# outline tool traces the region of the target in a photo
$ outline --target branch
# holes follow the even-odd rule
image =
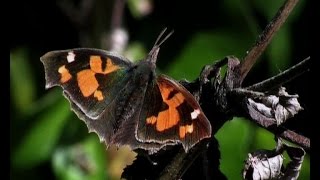
[[[280,126],[285,120],[295,115],[298,111],[302,110],[297,100],[298,96],[296,95],[288,95],[285,91],[279,92],[273,95],[272,94],[273,98],[262,92],[269,91],[275,87],[278,87],[287,82],[295,78],[305,72],[309,70],[310,66],[310,56],[299,63],[292,67],[277,75],[266,80],[251,86],[244,89],[240,88],[235,88],[230,90],[232,97],[237,97],[238,100],[241,96],[246,99],[251,98],[261,100],[247,105],[248,111],[249,116],[250,114],[250,120],[256,123],[260,126],[275,134],[304,148],[310,150],[310,139],[294,132],[286,129]],[[279,121],[280,116],[283,120]],[[277,108],[278,105],[283,108]],[[274,101],[278,98],[278,102]]]
[[[253,46],[241,63],[238,68],[239,68],[240,82],[242,82],[256,61],[264,51],[268,44],[269,44],[275,33],[279,30],[282,25],[286,20],[290,13],[298,2],[298,0],[287,0],[284,4],[278,11],[277,13],[256,41],[255,45]]]
[[[310,150],[310,139],[299,134],[293,131],[285,129],[285,128],[277,126],[276,122],[273,121],[273,122],[268,119],[261,119],[247,118],[269,131],[280,137],[298,145],[302,147],[307,150]]]
[[[308,150],[310,150],[310,139],[301,135],[298,134],[293,131],[289,130],[286,130],[280,133],[278,133],[279,136],[285,139],[295,143],[299,145],[305,149]]]
[[[123,27],[123,13],[126,1],[127,0],[115,0],[113,6],[112,13],[110,21],[110,27],[108,33],[103,35],[101,39],[102,44],[101,45],[103,49],[108,49],[109,51],[116,52],[120,54],[124,53],[122,52],[126,49],[128,42],[128,38],[129,40],[128,34]]]
[[[244,89],[255,91],[261,91],[267,89],[272,89],[272,88],[280,86],[285,83],[290,81],[300,75],[309,70],[310,62],[310,57],[308,57],[304,59],[304,60],[288,69],[279,74],[275,76],[258,83],[255,84]]]
[[[111,23],[111,29],[113,30],[122,26],[123,18],[123,12],[126,0],[115,0],[114,5],[112,12]]]

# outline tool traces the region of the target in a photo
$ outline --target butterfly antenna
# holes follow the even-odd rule
[[[164,34],[167,29],[168,28],[164,28],[159,35],[152,49],[149,53],[148,57],[148,61],[152,62],[155,66],[156,60],[157,62],[157,57],[160,47],[160,45],[166,41],[173,33],[174,32],[173,30],[161,40],[161,38],[162,38]]]
[[[162,46],[160,45],[162,44],[173,34],[174,30],[173,30],[168,34],[160,41],[160,40],[163,36],[165,32],[167,29],[168,28],[164,28],[159,35],[154,45],[154,48],[156,46],[160,47],[158,46]]]

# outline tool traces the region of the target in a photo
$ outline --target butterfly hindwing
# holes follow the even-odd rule
[[[40,58],[45,68],[46,88],[49,88],[53,86],[60,86],[63,88],[65,96],[73,103],[87,116],[92,119],[97,119],[106,108],[113,100],[116,95],[123,86],[125,84],[129,81],[131,73],[127,71],[132,67],[132,63],[124,58],[103,50],[84,48],[77,49],[73,49],[60,51],[50,51]]]
[[[198,103],[188,91],[181,85],[170,78],[160,74],[156,81],[148,86],[140,115],[139,123],[136,131],[137,133],[137,139],[141,141],[148,142],[167,143],[171,142],[181,143],[186,151],[189,149],[202,139],[211,136],[211,126],[208,120],[202,111]]]

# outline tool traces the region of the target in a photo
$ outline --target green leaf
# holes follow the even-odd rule
[[[279,31],[275,35],[267,50],[268,62],[271,75],[277,74],[281,71],[285,70],[289,65],[292,58],[291,55],[292,48],[291,43],[292,45],[291,38],[291,32],[287,26],[285,26]]]
[[[89,137],[82,142],[81,143],[66,147],[62,147],[56,150],[54,154],[52,164],[53,162],[53,168],[56,175],[58,179],[65,180],[75,179],[80,180],[103,180],[108,179],[106,167],[106,155],[105,146],[99,141],[98,137],[94,134],[90,134]]]
[[[12,99],[11,100],[14,104],[16,106],[17,110],[23,113],[27,112],[28,109],[35,98],[35,87],[34,76],[32,72],[32,69],[29,62],[28,61],[28,54],[27,49],[23,48],[19,48],[21,49],[16,49],[10,52],[10,95]]]
[[[222,59],[229,55],[234,55],[237,57],[242,57],[246,51],[246,47],[250,47],[250,43],[245,35],[241,35],[241,33],[228,32],[227,30],[222,29],[217,31],[209,32],[202,32],[195,34],[187,44],[182,52],[170,66],[166,69],[166,73],[173,77],[178,79],[185,78],[189,80],[195,79],[199,74],[203,66],[208,64],[212,64],[214,61]]]
[[[299,179],[310,179],[310,157],[309,155],[305,155],[304,160],[302,164],[301,170],[300,172]]]
[[[274,134],[262,128],[257,128],[257,129],[254,135],[255,139],[254,140],[254,147],[251,149],[267,149],[271,150],[275,148],[276,147],[276,143],[274,139]]]
[[[47,109],[39,118],[35,120],[34,124],[24,137],[16,150],[13,154],[11,159],[13,164],[18,167],[23,168],[31,168],[46,160],[48,160],[61,134],[64,125],[70,113],[70,108],[69,104],[66,100],[61,98],[59,102],[52,107]]]
[[[218,140],[221,154],[220,163],[220,169],[227,177],[227,179],[240,179],[242,169],[244,164],[244,160],[246,159],[251,139],[250,135],[250,131],[252,131],[252,127],[244,119],[236,118],[231,121],[229,121],[219,130],[215,136]]]

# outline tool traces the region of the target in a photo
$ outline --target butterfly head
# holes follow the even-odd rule
[[[157,39],[153,47],[149,53],[148,54],[145,60],[140,61],[138,65],[136,67],[135,65],[136,71],[135,70],[138,83],[139,82],[144,83],[153,78],[150,78],[150,76],[155,76],[156,63],[160,48],[161,44],[167,39],[168,39],[171,34],[172,36],[173,31],[172,31],[166,36],[161,40],[160,40],[164,34],[165,30],[166,32],[166,27],[160,34]]]

